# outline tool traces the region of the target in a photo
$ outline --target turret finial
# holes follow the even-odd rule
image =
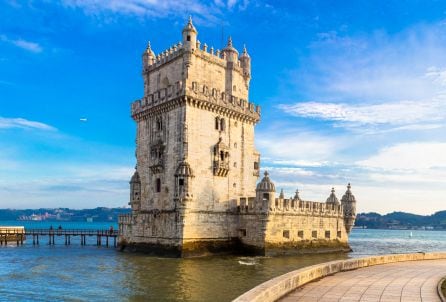
[[[351,189],[351,185],[352,184],[348,183],[347,188],[349,191]]]
[[[331,193],[335,193],[335,191],[334,187],[332,187],[331,192]]]
[[[284,195],[283,188],[282,188],[280,193],[279,198],[284,199]]]
[[[154,58],[155,56],[155,54],[151,48],[151,43],[149,40],[146,48],[146,51],[145,52],[153,56]]]
[[[269,174],[268,171],[265,170],[264,175],[266,177],[268,177]]]
[[[230,35],[228,39],[227,47],[233,47],[232,41],[232,37]]]
[[[189,18],[187,23],[183,29],[183,33],[185,31],[195,32],[196,34],[197,32],[194,26],[192,20],[192,18],[189,14]]]

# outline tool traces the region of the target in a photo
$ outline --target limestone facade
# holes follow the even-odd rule
[[[241,54],[233,47],[231,37],[223,50],[215,50],[197,40],[197,31],[190,20],[182,30],[182,41],[157,55],[151,50],[150,42],[143,54],[144,97],[131,104],[131,115],[137,124],[136,139],[136,170],[130,182],[130,196],[131,214],[121,216],[119,222],[121,247],[174,256],[187,256],[238,250],[260,254],[268,254],[273,251],[288,252],[301,252],[317,249],[347,249],[348,234],[354,223],[356,202],[349,187],[340,204],[333,192],[326,203],[302,201],[297,193],[293,198],[275,197],[275,187],[267,174],[256,187],[260,169],[260,155],[255,148],[254,141],[255,124],[260,121],[260,107],[248,101],[251,72],[251,60],[245,47]]]

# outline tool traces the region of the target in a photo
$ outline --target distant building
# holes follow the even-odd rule
[[[151,50],[150,42],[143,55],[144,97],[131,105],[131,114],[137,125],[136,138],[136,170],[130,182],[130,204],[133,212],[119,217],[120,247],[132,250],[142,250],[152,253],[182,257],[225,252],[238,252],[264,255],[279,253],[302,253],[312,251],[348,250],[348,235],[354,224],[356,202],[349,187],[339,203],[333,189],[326,203],[302,201],[297,190],[293,198],[285,198],[282,191],[276,199],[276,189],[267,172],[257,185],[260,172],[260,155],[254,147],[254,129],[260,118],[260,107],[248,101],[249,87],[251,76],[251,59],[245,47],[241,54],[233,47],[231,37],[223,50],[217,50],[197,40],[197,31],[190,19],[182,31],[182,42],[174,45],[157,55]]]

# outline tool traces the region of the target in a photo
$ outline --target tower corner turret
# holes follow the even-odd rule
[[[356,215],[356,200],[354,195],[352,194],[351,189],[351,184],[349,183],[348,182],[347,189],[341,200],[341,204],[343,209],[345,227],[348,234],[350,233],[355,223]]]

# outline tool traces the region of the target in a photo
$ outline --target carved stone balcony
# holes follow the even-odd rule
[[[160,159],[156,159],[152,165],[150,165],[151,172],[155,174],[162,173],[164,168],[164,161],[161,157]]]
[[[219,176],[226,177],[229,171],[229,163],[224,161],[214,161],[214,165],[213,169],[214,171],[214,175]]]

